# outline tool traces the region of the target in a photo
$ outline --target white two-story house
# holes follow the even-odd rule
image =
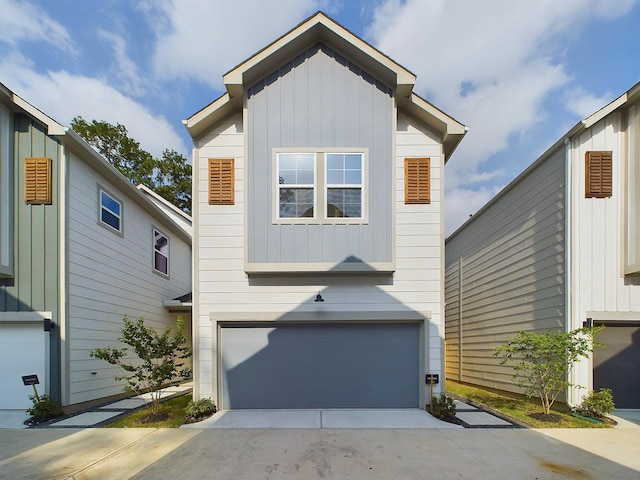
[[[425,374],[437,374],[443,381],[444,296],[443,173],[445,163],[465,134],[467,128],[412,92],[416,76],[323,14],[317,13],[224,75],[226,93],[184,122],[194,142],[194,287],[193,296],[195,397],[212,397],[222,409],[262,408],[423,407],[429,400]]]
[[[611,388],[617,408],[640,408],[640,83],[613,101],[578,123],[470,219],[446,240],[446,301],[447,378],[504,390],[518,390],[511,382],[512,365],[501,366],[493,353],[495,347],[509,341],[520,331],[571,331],[587,325],[605,325],[596,339],[605,345],[575,365],[570,381],[585,388],[570,388],[565,399],[570,405],[579,405],[588,391]]]
[[[0,83],[0,386],[0,409],[25,409],[32,405],[28,397],[34,393],[32,386],[25,386],[21,377],[38,375],[38,394],[47,394],[69,412],[122,395],[122,385],[113,380],[119,369],[88,355],[93,348],[119,344],[124,316],[145,318],[145,324],[162,330],[175,325],[177,315],[181,314],[189,332],[190,316],[188,305],[175,299],[191,291],[191,218],[148,190],[137,188],[74,132],[53,119]]]

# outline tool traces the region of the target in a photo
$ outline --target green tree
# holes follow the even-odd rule
[[[181,154],[173,150],[168,149],[164,151],[161,159],[156,160],[156,167],[154,171],[153,187],[150,187],[158,194],[185,212],[190,213],[191,209],[192,171],[192,167]]]
[[[166,149],[163,153],[162,158],[158,159],[140,147],[140,143],[130,137],[127,129],[124,125],[118,124],[114,125],[107,122],[94,120],[88,122],[78,115],[71,122],[71,128],[135,185],[143,184],[185,212],[190,213],[191,209],[191,184],[192,168],[185,157],[174,150]]]
[[[581,358],[586,357],[592,351],[594,346],[601,346],[593,342],[595,334],[604,327],[591,328],[587,327],[568,332],[553,332],[539,333],[527,331],[521,331],[509,342],[495,349],[494,355],[503,357],[501,364],[508,362],[515,362],[513,380],[515,384],[523,388],[530,397],[535,395],[540,398],[545,414],[549,414],[551,407],[560,393],[572,386],[582,387],[571,383],[568,378],[575,362]]]
[[[151,414],[157,414],[159,410],[161,390],[167,383],[180,379],[190,378],[191,372],[181,360],[191,357],[191,349],[187,345],[188,340],[184,333],[184,323],[180,316],[177,321],[175,334],[171,335],[171,328],[167,328],[161,335],[153,328],[144,325],[144,319],[140,316],[135,322],[125,316],[120,341],[132,348],[136,358],[127,357],[129,347],[119,348],[110,346],[91,350],[90,357],[106,361],[110,364],[117,365],[124,374],[115,376],[116,381],[125,381],[124,391],[138,394],[150,391],[151,399]]]

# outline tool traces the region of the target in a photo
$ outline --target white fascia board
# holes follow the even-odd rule
[[[314,15],[236,67],[223,76],[224,82],[229,92],[234,92],[238,88],[242,88],[245,82],[245,73],[284,49],[288,45],[300,40],[304,35],[314,29],[323,28],[332,33],[347,44],[352,46],[371,59],[395,75],[397,89],[407,93],[411,91],[416,80],[416,76],[384,54],[320,12]]]
[[[147,187],[143,184],[139,184],[136,188],[146,194],[154,198],[154,199],[184,218],[187,222],[192,223],[192,217],[158,194]]]
[[[19,96],[5,87],[5,86],[1,84],[3,87],[3,93],[8,94],[9,98],[12,103],[37,120],[47,126],[47,131],[49,135],[64,135],[65,127]]]
[[[185,127],[192,138],[196,140],[209,126],[213,125],[218,121],[230,114],[232,110],[236,108],[231,96],[229,93],[226,93],[187,119],[182,121]],[[240,104],[237,108],[241,108]]]

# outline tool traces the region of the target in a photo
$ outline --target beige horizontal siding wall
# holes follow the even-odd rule
[[[442,178],[442,160],[441,146],[433,136],[415,126],[415,122],[403,117],[398,120],[393,184],[395,209],[395,241],[396,271],[394,275],[349,275],[341,274],[309,275],[299,274],[268,276],[249,276],[244,272],[245,246],[245,167],[242,117],[238,115],[224,121],[197,145],[195,167],[196,173],[195,245],[195,318],[197,322],[197,361],[196,396],[217,398],[216,332],[212,331],[210,317],[220,313],[243,312],[251,322],[251,314],[301,312],[360,312],[365,311],[432,312],[431,326],[425,334],[426,368],[437,373],[442,366],[442,320],[443,234],[441,218]],[[408,156],[429,156],[432,160],[432,203],[428,205],[404,205],[404,158]],[[235,205],[207,205],[207,158],[235,158]],[[319,291],[326,301],[319,305],[312,300]]]
[[[70,154],[69,160],[68,213],[68,289],[67,327],[64,342],[69,361],[66,404],[70,405],[122,393],[122,387],[114,381],[113,376],[122,372],[102,361],[90,358],[89,353],[92,348],[118,345],[117,339],[121,334],[123,315],[133,319],[142,316],[147,324],[163,330],[175,324],[176,315],[170,313],[162,306],[162,302],[189,292],[191,287],[191,255],[190,246],[173,233],[163,222],[151,217],[142,207],[112,184],[108,183],[83,161]],[[123,205],[124,236],[119,235],[98,224],[98,184],[118,199]],[[170,238],[169,278],[153,272],[153,254],[152,233],[155,226]],[[189,325],[190,319],[188,313],[183,319]]]
[[[564,329],[565,301],[565,212],[565,173],[564,148],[560,147],[551,155],[534,166],[527,174],[510,186],[446,242],[447,311],[446,334],[448,348],[447,361],[451,378],[474,384],[513,391],[517,388],[511,384],[512,367],[499,365],[499,359],[493,356],[494,349],[514,337],[519,330],[546,331]]]

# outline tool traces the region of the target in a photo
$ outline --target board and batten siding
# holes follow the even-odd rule
[[[500,359],[493,355],[494,348],[512,339],[519,330],[544,331],[565,329],[565,146],[561,146],[537,162],[524,174],[450,237],[446,244],[446,287],[447,316],[445,324],[447,347],[447,373],[449,378],[508,391],[518,391],[511,381],[512,365],[500,366]]]
[[[59,293],[58,289],[59,257],[59,218],[60,212],[58,183],[60,163],[60,145],[55,139],[47,135],[45,126],[22,114],[14,114],[14,147],[12,151],[14,162],[14,200],[13,233],[14,274],[12,278],[0,279],[0,312],[23,312],[44,311],[51,312],[51,319],[55,325],[59,325]],[[51,205],[29,205],[25,203],[24,190],[25,181],[24,160],[31,157],[52,158],[52,195],[53,201]],[[47,362],[50,366],[49,378],[52,382],[46,382],[49,388],[48,394],[54,399],[59,399],[58,381],[60,374],[59,364],[60,348],[60,332],[54,328],[47,336],[49,350]]]
[[[389,199],[396,222],[391,227],[391,241],[397,257],[397,268],[393,275],[370,275],[334,274],[308,275],[292,272],[288,274],[249,276],[244,270],[245,205],[246,165],[242,115],[236,115],[223,121],[196,145],[194,223],[196,227],[194,238],[195,277],[194,294],[195,347],[197,368],[194,385],[196,398],[218,397],[218,334],[212,326],[218,315],[239,314],[243,321],[250,322],[259,316],[272,314],[276,318],[286,315],[288,319],[316,312],[353,312],[366,317],[367,312],[399,312],[432,312],[428,326],[421,340],[425,370],[439,372],[442,365],[442,327],[443,229],[441,208],[443,155],[440,142],[409,117],[400,117],[395,135],[396,151],[390,162],[393,194]],[[428,205],[404,205],[404,160],[406,156],[430,156],[432,164],[432,202]],[[207,195],[207,172],[208,158],[235,158],[235,205],[209,205]],[[321,305],[312,301],[319,291],[326,300]],[[427,388],[422,381],[420,389]]]
[[[125,315],[133,320],[142,315],[146,324],[161,330],[174,326],[177,315],[170,313],[162,306],[162,302],[185,294],[191,289],[191,247],[160,220],[153,217],[130,196],[101,176],[84,161],[71,153],[68,157],[68,218],[67,231],[68,253],[67,291],[68,295],[66,343],[69,366],[66,403],[70,405],[121,394],[123,387],[112,378],[121,371],[103,361],[90,358],[89,353],[93,348],[118,345],[117,338],[121,336],[122,320]],[[123,236],[101,225],[98,220],[100,186],[122,203]],[[153,272],[153,230],[154,226],[169,238],[169,278]],[[188,313],[183,317],[187,334],[190,321]]]
[[[619,111],[608,115],[573,139],[571,145],[572,184],[571,189],[572,206],[570,219],[572,234],[570,238],[571,263],[572,267],[569,274],[571,313],[570,329],[580,328],[587,317],[595,321],[640,319],[640,283],[635,277],[624,276],[625,254],[625,218],[627,195],[627,188],[637,188],[631,184],[627,187],[626,178],[627,147],[624,129],[625,124],[624,113]],[[607,198],[585,198],[585,154],[589,151],[611,151],[613,162],[612,196]],[[578,363],[573,372],[573,381],[589,389],[593,388],[592,364],[586,361]],[[585,390],[570,389],[570,399],[578,404]]]
[[[318,44],[249,89],[247,103],[248,160],[247,164],[248,256],[248,263],[269,264],[325,263],[333,264],[356,259],[368,264],[392,261],[392,205],[391,166],[394,106],[391,90],[326,46]],[[291,224],[284,221],[274,223],[276,199],[274,199],[275,152],[284,148],[312,149],[319,152],[326,148],[362,149],[365,154],[364,205],[366,221],[341,225],[340,220]]]

